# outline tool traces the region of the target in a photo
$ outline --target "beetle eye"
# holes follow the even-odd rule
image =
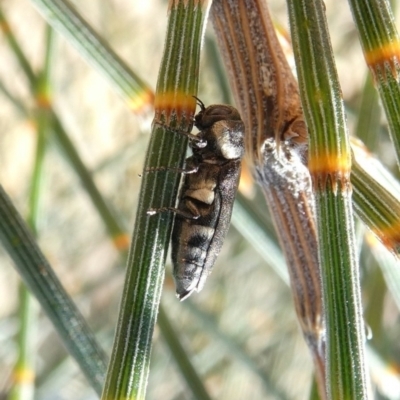
[[[219,106],[215,107],[216,106],[212,106],[207,109],[206,108],[205,114],[208,115],[228,115],[230,111],[227,107],[223,106]]]
[[[235,120],[240,120],[240,116],[237,110],[232,107],[224,105],[215,105],[208,107],[205,111],[204,116],[208,116],[219,117],[220,119]]]
[[[208,107],[204,110],[201,110],[195,117],[195,124],[197,128],[201,129],[205,129],[212,126],[216,122],[223,120],[241,120],[240,116],[237,110],[231,106],[223,105],[213,105]]]

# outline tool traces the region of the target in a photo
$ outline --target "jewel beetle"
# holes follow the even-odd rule
[[[199,292],[203,287],[205,282],[213,267],[222,246],[229,227],[233,205],[238,186],[241,167],[241,160],[244,154],[244,124],[237,109],[231,106],[218,104],[205,107],[201,101],[196,98],[201,109],[195,117],[194,124],[199,131],[195,139],[191,139],[192,156],[186,159],[185,173],[182,185],[177,209],[173,210],[176,214],[171,241],[172,247],[171,252],[177,297],[183,301],[195,291]]]

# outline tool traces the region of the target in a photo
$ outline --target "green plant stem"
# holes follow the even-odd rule
[[[400,73],[400,37],[397,30],[395,20],[388,0],[349,0],[354,20],[357,26],[365,58],[373,76],[374,81],[377,87],[384,107],[390,130],[390,134],[396,153],[398,165],[400,165],[400,114],[398,106],[400,103],[400,86],[398,82],[398,77]]]
[[[185,375],[185,379],[196,399],[210,400],[211,399],[209,395],[206,391],[202,382],[199,377],[182,345],[177,337],[178,336],[169,320],[167,315],[162,306],[160,304],[158,319],[158,323],[164,339],[167,343],[169,348],[177,363],[181,372]]]
[[[37,230],[38,212],[40,201],[41,184],[43,173],[44,158],[49,127],[51,121],[48,114],[47,105],[49,101],[48,95],[51,60],[53,33],[52,29],[48,27],[46,31],[46,49],[44,67],[43,71],[38,82],[36,95],[37,101],[36,121],[37,131],[37,138],[36,153],[30,190],[29,203],[28,224],[36,236]],[[15,378],[15,383],[11,395],[11,400],[26,400],[33,399],[34,393],[34,358],[35,351],[34,344],[37,310],[29,292],[25,285],[21,283],[20,288],[20,314],[21,326],[19,336],[19,352],[18,359],[14,374]],[[14,50],[18,48],[17,44],[15,40],[11,40],[14,46]],[[24,59],[22,51],[18,58],[20,61]],[[24,70],[29,72],[29,64],[26,64]]]
[[[351,166],[349,141],[345,126],[344,110],[327,27],[323,2],[319,0],[288,0],[288,4],[292,39],[295,56],[302,102],[309,133],[309,159],[308,163],[313,182],[316,204],[316,214],[322,281],[322,287],[326,328],[326,370],[327,392],[329,399],[368,399],[364,344],[365,340],[362,312],[358,267],[355,252],[355,238],[351,200],[350,173]]]
[[[378,95],[374,87],[372,77],[368,74],[365,80],[361,104],[359,109],[357,122],[355,130],[355,135],[362,140],[366,147],[370,149],[375,149],[379,142],[379,137],[377,134],[380,124],[381,112]]]
[[[329,246],[321,249],[324,307],[326,311],[327,335],[327,372],[328,394],[331,399],[343,399],[368,398],[366,386],[366,367],[364,361],[364,330],[361,312],[359,278],[358,272],[349,260],[355,258],[354,249],[349,248],[347,235],[339,232],[345,229],[351,232],[354,228],[351,220],[352,216],[345,205],[349,199],[347,195],[340,195],[327,191],[327,193],[317,193],[316,198],[320,221],[338,221],[336,225],[324,224],[319,224],[319,239],[322,246]],[[337,236],[337,241],[331,240]]]
[[[388,286],[385,282],[380,263],[379,263],[371,257],[368,270],[368,276],[365,276],[363,287],[366,299],[366,305],[364,308],[364,316],[368,329],[371,333],[372,337],[368,344],[375,347],[383,355],[385,352],[385,346],[387,342],[383,318],[385,306],[385,300],[388,291],[387,288]],[[365,232],[364,236],[370,248],[373,247],[373,243],[378,241],[369,232]],[[385,344],[382,346],[379,344]]]
[[[128,103],[133,111],[138,112],[148,111],[151,107],[154,100],[152,92],[142,79],[129,68],[126,64],[104,41],[67,0],[31,0],[42,14],[48,23],[55,29],[68,38],[69,42],[74,45],[82,56],[105,76],[116,90]]]
[[[20,327],[18,337],[18,359],[14,369],[14,383],[9,396],[9,400],[29,400],[34,398],[34,383],[35,373],[34,366],[35,354],[34,339],[36,336],[36,326],[37,308],[33,298],[24,284],[21,282],[19,289],[19,313]]]
[[[106,368],[106,357],[101,348],[99,348],[94,337],[82,316],[58,280],[47,260],[39,249],[33,237],[2,187],[0,185],[0,239],[13,260],[18,271],[28,288],[36,297],[57,330],[69,352],[76,360],[87,378],[91,383],[96,392],[100,394],[104,379],[104,375]]]
[[[396,304],[398,309],[400,310],[400,261],[391,254],[389,254],[379,242],[377,242],[375,238],[370,238],[369,242],[372,253],[379,265],[383,274],[387,287],[391,293]]]
[[[228,355],[233,356],[238,360],[260,379],[264,388],[265,393],[282,400],[287,400],[287,396],[273,381],[270,376],[263,368],[259,366],[257,360],[252,357],[248,353],[237,341],[222,330],[212,316],[201,310],[190,300],[184,302],[184,305],[196,319],[198,324],[203,327],[206,332],[223,347]]]
[[[232,215],[232,222],[239,231],[242,236],[251,244],[284,282],[289,285],[289,277],[286,266],[286,263],[282,253],[276,240],[273,240],[270,229],[266,226],[266,224],[257,217],[243,196],[238,194],[235,203]]]
[[[386,172],[378,161],[362,146],[355,142],[352,147],[354,156],[351,180],[353,188],[354,207],[358,215],[376,235],[380,240],[390,251],[398,256],[400,255],[400,234],[399,227],[400,203],[399,199],[400,187],[397,181]],[[377,179],[370,179],[372,175]]]
[[[6,19],[0,4],[0,25],[8,43],[10,47],[16,56],[20,65],[27,77],[30,83],[34,82],[35,78],[33,70],[30,65],[27,59],[24,55],[21,48],[18,43]]]
[[[148,172],[149,169],[183,165],[187,142],[187,138],[178,131],[188,132],[191,128],[195,102],[191,96],[197,93],[200,46],[207,4],[197,1],[185,1],[171,2],[168,28],[156,95],[156,114],[153,125],[153,130],[147,153],[133,237],[129,255],[125,282],[116,334],[102,399],[144,399],[146,390],[151,350],[151,342],[159,304],[164,276],[164,267],[171,231],[172,217],[171,213],[160,213],[153,216],[148,215],[148,210],[175,205],[179,182],[179,176],[172,171]],[[181,40],[176,40],[177,35]]]
[[[95,207],[99,213],[111,238],[118,249],[123,251],[124,259],[126,256],[127,247],[129,240],[128,236],[122,225],[115,216],[114,213],[101,194],[94,181],[92,175],[88,170],[64,128],[63,125],[53,110],[52,113],[54,128],[53,131],[54,137],[60,149],[64,153],[69,164],[79,178],[83,187],[86,191]]]
[[[313,377],[310,390],[309,400],[321,400],[321,398],[319,395],[318,387],[317,382],[315,378],[316,377]]]

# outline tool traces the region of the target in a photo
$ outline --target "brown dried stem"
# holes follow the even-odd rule
[[[246,144],[247,156],[251,159],[256,177],[264,192],[288,264],[292,289],[296,310],[305,339],[311,351],[314,360],[319,390],[321,398],[325,398],[324,325],[322,314],[322,303],[320,271],[318,260],[317,241],[314,220],[314,201],[309,173],[304,164],[307,148],[307,133],[300,102],[298,87],[279,44],[268,10],[264,2],[259,0],[213,0],[212,19],[234,91],[234,96],[246,126]]]
[[[229,71],[236,101],[238,106],[246,117],[247,139],[247,153],[254,163],[263,165],[263,157],[260,150],[266,138],[275,138],[278,144],[281,139],[290,139],[299,144],[307,143],[307,134],[303,119],[297,83],[290,69],[277,39],[265,2],[257,0],[243,1],[230,0],[225,2],[215,1],[212,18],[219,42],[220,47],[224,55],[224,61]]]

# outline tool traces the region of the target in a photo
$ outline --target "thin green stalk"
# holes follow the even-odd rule
[[[379,398],[376,393],[375,399],[385,399],[396,400],[400,398],[400,377],[398,372],[399,368],[398,364],[394,363],[382,358],[380,354],[375,351],[370,345],[367,349],[367,354],[369,363],[371,370],[371,374],[376,377],[376,385],[381,396]]]
[[[35,370],[34,366],[35,356],[35,347],[34,340],[36,336],[36,326],[37,308],[34,299],[30,294],[25,285],[21,282],[19,289],[19,316],[20,326],[18,336],[18,358],[13,373],[13,386],[9,396],[9,400],[29,400],[34,398],[34,390]]]
[[[18,43],[6,19],[0,4],[0,25],[3,32],[9,45],[16,56],[22,68],[28,79],[31,84],[35,82],[35,78],[33,70],[30,65],[27,59],[23,53],[21,48]]]
[[[321,399],[319,395],[318,387],[317,382],[315,378],[315,376],[312,380],[310,392],[309,398],[307,399],[312,400],[319,400]]]
[[[400,165],[400,113],[398,105],[400,104],[400,86],[398,82],[398,78],[400,73],[400,37],[396,28],[395,20],[391,10],[390,3],[386,0],[349,0],[353,15],[359,34],[366,62],[370,69],[379,92],[389,125],[391,137],[396,153],[398,165]]]
[[[349,139],[346,131],[344,110],[327,27],[323,2],[319,0],[288,0],[291,33],[302,102],[309,133],[309,158],[308,163],[313,182],[316,205],[316,215],[321,267],[324,310],[326,325],[326,373],[328,399],[368,399],[364,344],[365,339],[362,315],[361,298],[358,266],[355,251],[355,237],[352,211],[350,178],[351,160]]]
[[[375,150],[379,142],[379,137],[377,133],[380,127],[381,109],[379,105],[379,100],[378,95],[374,87],[372,77],[368,74],[365,80],[361,103],[358,113],[358,118],[355,130],[355,135],[364,142],[367,148]]]
[[[286,266],[285,260],[277,242],[272,238],[271,231],[266,225],[266,224],[257,217],[243,196],[238,194],[235,203],[232,215],[232,222],[234,225],[248,242],[255,248],[264,259],[274,270],[281,279],[287,284],[289,284],[289,277]]]
[[[70,354],[75,358],[84,374],[91,383],[96,392],[100,394],[103,383],[106,366],[106,356],[100,348],[82,316],[58,280],[47,260],[41,252],[23,220],[2,187],[0,185],[0,239],[13,260],[18,271],[30,291],[34,294],[61,337]]]
[[[387,287],[392,295],[395,302],[400,311],[400,260],[387,252],[384,248],[375,238],[371,236],[368,240],[372,253],[382,271]]]
[[[399,218],[400,214],[400,199],[399,201],[400,186],[392,176],[392,180],[377,160],[360,144],[353,141],[352,146],[354,156],[351,180],[353,187],[353,191],[354,207],[358,215],[377,236],[387,248],[389,250],[398,256],[400,255],[400,222]]]
[[[230,104],[232,103],[231,89],[228,82],[227,77],[222,65],[216,42],[211,36],[206,34],[205,37],[205,50],[209,58],[212,59],[212,63],[219,85],[219,89],[222,95],[222,99],[223,103]]]
[[[123,252],[123,256],[126,257],[126,252],[129,245],[129,237],[122,225],[115,216],[113,211],[102,196],[93,179],[92,175],[88,170],[64,128],[62,123],[52,109],[53,125],[54,129],[53,130],[54,137],[60,149],[64,153],[69,164],[79,178],[83,187],[86,191],[95,207],[99,213],[104,224],[113,241],[114,245]]]
[[[10,101],[20,114],[24,114],[28,115],[28,112],[26,111],[24,106],[20,100],[16,98],[13,94],[11,94],[2,81],[1,83],[0,81],[0,90],[6,98]]]
[[[212,316],[201,310],[190,300],[184,301],[184,305],[197,320],[197,323],[204,328],[205,333],[206,332],[224,348],[227,354],[233,356],[249,369],[253,373],[258,376],[264,388],[266,394],[274,396],[278,399],[285,400],[287,399],[287,395],[278,388],[269,375],[263,368],[259,366],[257,360],[252,357],[248,353],[237,341],[222,330]]]
[[[48,26],[46,35],[47,49],[45,57],[44,69],[37,79],[35,96],[37,108],[36,111],[37,138],[36,157],[33,172],[29,201],[29,214],[27,219],[28,225],[36,235],[38,212],[40,201],[39,199],[41,191],[41,183],[43,176],[44,159],[46,150],[46,143],[48,139],[48,132],[51,126],[52,120],[52,116],[48,109],[51,102],[50,86],[49,81],[51,57],[52,50],[53,32]]]
[[[51,60],[53,32],[51,28],[47,28],[46,33],[46,50],[44,68],[39,81],[36,95],[37,101],[36,121],[37,131],[37,138],[36,153],[30,190],[29,203],[28,224],[36,236],[37,230],[38,212],[40,200],[41,184],[43,173],[44,158],[48,131],[51,121],[48,113],[47,106],[49,103],[49,80]],[[34,362],[35,349],[34,344],[37,310],[29,292],[25,285],[21,283],[20,288],[20,318],[21,324],[18,343],[19,343],[19,353],[17,363],[14,372],[14,385],[11,394],[11,400],[26,400],[33,399],[34,393],[34,379],[35,375]],[[20,53],[19,61],[24,58],[22,53]],[[14,47],[18,47],[16,41],[13,41]]]
[[[172,217],[171,213],[161,213],[151,216],[147,213],[149,209],[174,206],[179,184],[179,175],[171,171],[149,172],[149,169],[157,169],[173,166],[182,166],[188,139],[178,131],[188,132],[191,128],[195,105],[195,101],[191,96],[197,93],[200,46],[207,7],[207,2],[191,0],[191,1],[171,1],[169,11],[169,21],[162,64],[160,70],[155,103],[156,113],[153,125],[153,130],[148,149],[133,237],[128,260],[127,271],[116,334],[102,399],[141,399],[145,397],[149,367],[152,337],[157,314],[164,274],[164,267],[171,231]]]
[[[85,20],[67,0],[31,0],[42,14],[48,23],[56,30],[68,38],[69,42],[73,44],[82,56],[108,79],[116,90],[128,103],[132,111],[140,113],[151,109],[154,100],[153,93],[140,77],[131,70],[122,59],[118,56],[92,27]]]
[[[180,370],[184,375],[187,383],[196,399],[210,400],[211,398],[205,389],[203,384],[198,375],[185,350],[177,337],[177,333],[174,329],[166,313],[161,305],[160,305],[158,317],[158,323],[164,339],[167,343],[169,348],[175,359],[178,365]]]
[[[366,252],[368,256],[368,275],[364,276],[363,287],[365,301],[364,314],[365,320],[372,337],[368,344],[378,349],[381,355],[385,354],[385,350],[388,339],[385,333],[384,319],[385,301],[387,297],[387,285],[383,276],[380,264],[372,257],[370,257],[371,253],[370,251]],[[377,240],[370,232],[364,232],[364,236],[368,245],[368,250],[376,244]]]

